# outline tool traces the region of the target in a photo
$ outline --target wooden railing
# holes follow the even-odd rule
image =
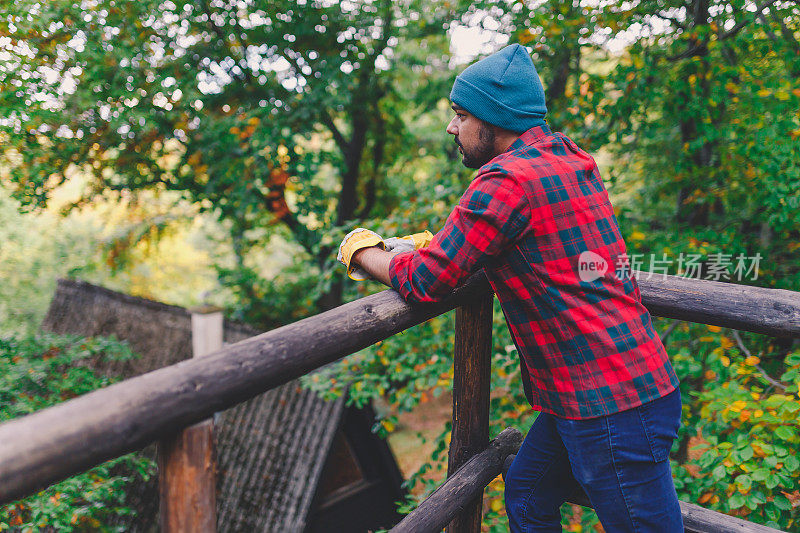
[[[384,291],[227,347],[205,357],[188,360],[113,385],[21,418],[0,424],[0,504],[16,500],[67,477],[170,436],[177,431],[408,328],[457,307],[456,324],[453,425],[447,481],[394,529],[398,531],[437,531],[449,523],[449,531],[479,532],[482,491],[522,442],[519,433],[510,428],[488,445],[488,412],[492,295],[484,276],[478,273],[443,303],[410,306],[393,290]],[[800,337],[800,293],[661,275],[648,280],[645,274],[637,275],[643,302],[654,315],[739,329],[782,337]],[[775,530],[688,504],[681,504],[687,531],[707,532],[738,531],[766,532]],[[585,496],[575,495],[574,502],[586,503]]]

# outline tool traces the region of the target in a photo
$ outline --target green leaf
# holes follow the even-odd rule
[[[745,499],[742,494],[737,492],[732,495],[728,501],[729,507],[732,509],[737,509],[745,504]]]
[[[736,478],[736,483],[740,485],[743,490],[748,491],[752,486],[752,480],[748,474],[742,474]]]
[[[800,461],[795,455],[789,455],[784,461],[784,468],[788,469],[791,472],[797,471],[800,466]]]
[[[756,481],[762,482],[766,480],[769,475],[770,471],[764,468],[759,468],[752,473],[752,479]]]
[[[743,461],[747,461],[753,457],[754,452],[751,446],[747,446],[738,453]]]
[[[775,431],[775,435],[784,440],[790,440],[794,437],[794,433],[789,427],[785,426],[779,426]]]
[[[781,494],[777,494],[773,500],[773,504],[778,508],[782,510],[787,511],[791,510],[792,506],[790,501],[786,497]]]
[[[768,489],[774,489],[779,483],[779,479],[774,473],[770,473],[766,480],[765,485]]]

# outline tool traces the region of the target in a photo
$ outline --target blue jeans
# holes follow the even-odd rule
[[[645,532],[682,533],[684,529],[668,456],[680,424],[681,408],[680,391],[676,391],[638,407],[606,416],[583,420],[569,420],[541,413],[532,426],[508,471],[505,482],[505,503],[511,531],[515,533],[542,532],[560,532],[560,506],[581,486],[587,494],[606,532]]]

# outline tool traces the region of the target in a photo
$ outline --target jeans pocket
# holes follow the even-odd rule
[[[663,397],[639,406],[637,410],[647,439],[649,443],[654,461],[659,462],[667,460],[674,440],[677,436],[677,432],[680,424],[681,408],[680,392],[677,390]]]

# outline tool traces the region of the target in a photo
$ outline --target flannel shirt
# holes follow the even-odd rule
[[[524,132],[507,150],[483,166],[428,247],[392,257],[389,270],[392,286],[409,302],[431,302],[441,300],[475,271],[482,268],[499,300],[519,355],[525,395],[533,408],[567,419],[586,419],[626,410],[664,396],[679,384],[664,347],[641,300],[640,290],[627,262],[626,248],[604,185],[594,159],[563,134],[543,125]],[[579,273],[579,257],[589,257],[606,263],[607,269],[595,279]]]

